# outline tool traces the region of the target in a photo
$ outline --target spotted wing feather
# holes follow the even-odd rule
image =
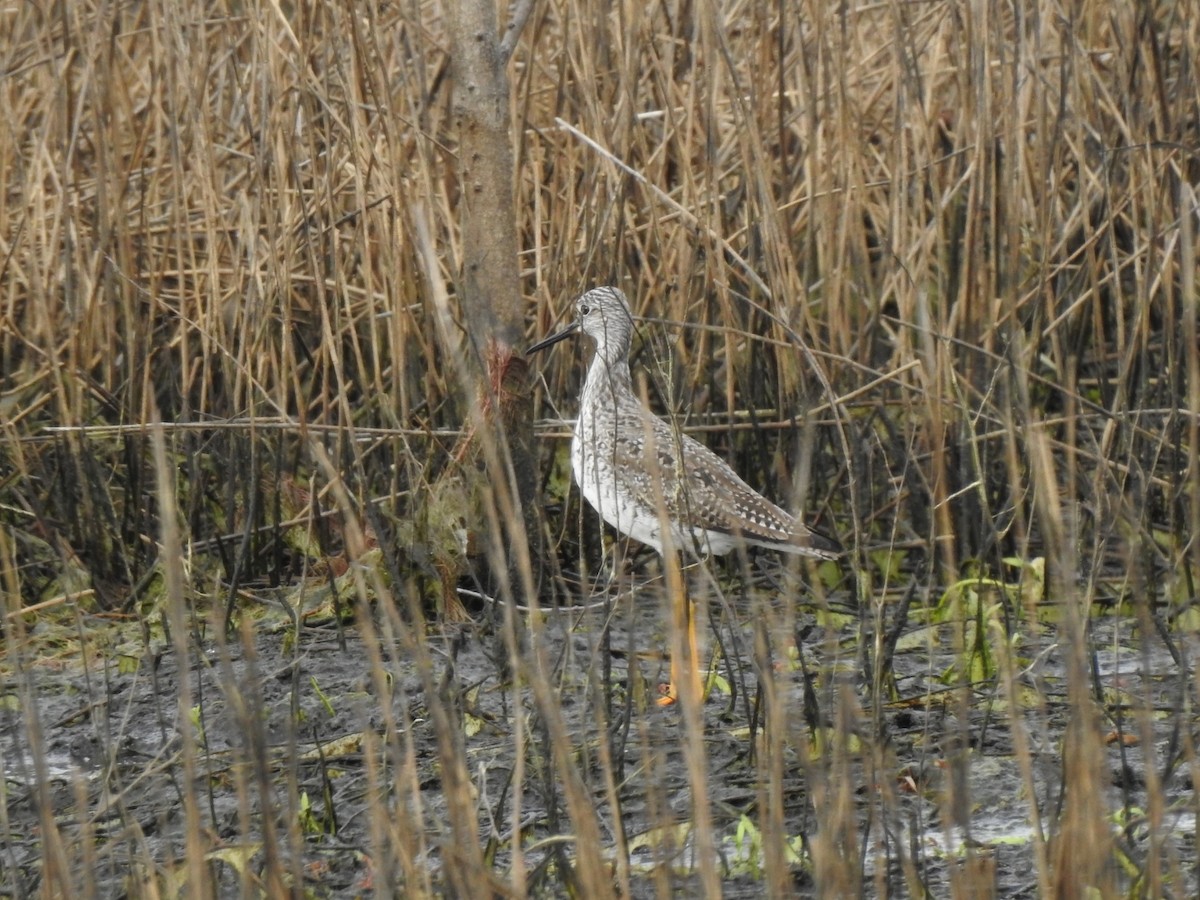
[[[673,433],[666,423],[644,410],[638,410],[641,428],[647,441],[622,446],[626,453],[654,454],[653,465],[646,465],[647,460],[625,460],[627,464],[615,466],[621,482],[620,489],[637,497],[640,503],[651,509],[661,508],[672,521],[689,523],[695,532],[710,532],[709,538],[718,535],[784,551],[828,558],[841,551],[837,544],[811,532],[789,514],[753,490],[728,465],[705,446],[686,435]],[[713,540],[714,552],[725,552],[734,545],[730,542]]]

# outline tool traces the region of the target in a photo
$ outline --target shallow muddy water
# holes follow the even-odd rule
[[[894,655],[893,676],[872,690],[872,631],[852,608],[820,612],[782,601],[775,579],[711,599],[705,645],[726,651],[704,705],[701,751],[690,750],[682,709],[656,706],[657,686],[668,677],[663,588],[654,580],[575,607],[519,616],[522,665],[511,665],[498,616],[481,611],[478,624],[421,632],[429,668],[403,649],[381,618],[290,630],[283,615],[264,614],[241,642],[194,631],[183,660],[165,643],[39,660],[31,653],[7,660],[0,748],[5,784],[2,865],[6,896],[34,896],[43,888],[45,854],[55,852],[98,897],[141,896],[152,877],[166,896],[181,895],[174,875],[188,852],[188,800],[219,896],[251,890],[272,840],[312,897],[447,889],[446,865],[455,859],[438,712],[449,712],[467,776],[480,840],[501,883],[513,876],[513,827],[520,826],[525,890],[550,897],[564,890],[576,853],[556,748],[588,792],[614,882],[639,898],[700,892],[702,840],[695,827],[698,786],[711,820],[715,868],[726,896],[762,896],[767,853],[780,853],[796,896],[816,896],[827,871],[812,856],[837,816],[850,816],[840,845],[864,895],[945,895],[970,883],[979,896],[1039,896],[1036,854],[1074,798],[1064,794],[1063,736],[1071,718],[1064,650],[1056,627],[1021,624],[1011,692],[997,676],[969,685],[944,675],[963,662],[961,631],[912,608]],[[1173,892],[1195,893],[1196,811],[1192,788],[1195,685],[1183,667],[1198,651],[1194,638],[1171,635],[1177,662],[1159,633],[1143,634],[1128,617],[1094,618],[1089,633],[1103,783],[1097,786],[1118,851],[1134,863],[1114,877],[1126,887],[1153,850]],[[407,869],[388,860],[380,816],[403,817],[402,833],[414,852]],[[99,634],[117,627],[104,618],[80,617],[80,627]],[[552,713],[529,685],[538,677],[552,688]],[[554,748],[549,715],[564,729],[570,747]],[[776,691],[769,705],[758,690],[764,669]]]

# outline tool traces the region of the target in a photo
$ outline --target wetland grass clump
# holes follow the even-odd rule
[[[1200,25],[1174,4],[983,5],[536,4],[511,63],[515,195],[530,343],[567,318],[571,299],[593,284],[619,284],[641,317],[632,366],[650,404],[716,449],[753,485],[838,535],[851,552],[840,568],[745,556],[683,573],[709,618],[716,688],[697,723],[652,708],[665,638],[659,569],[601,531],[568,484],[561,419],[572,416],[583,367],[565,355],[537,362],[548,554],[537,591],[501,536],[520,511],[495,504],[475,459],[459,451],[470,409],[451,361],[471,355],[454,301],[465,254],[456,214],[463,200],[446,29],[437,4],[323,4],[292,11],[221,3],[97,4],[15,5],[0,27],[8,127],[0,139],[0,584],[3,594],[0,881],[11,896],[510,895],[1036,895],[1163,896],[1196,892],[1195,601],[1200,565],[1200,349],[1196,282]]]

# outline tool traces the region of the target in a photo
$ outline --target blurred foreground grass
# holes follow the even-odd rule
[[[843,570],[808,574],[814,604],[853,612],[831,624],[807,674],[820,691],[798,698],[779,663],[803,625],[793,586],[748,561],[692,581],[742,612],[746,641],[725,651],[748,673],[739,797],[696,790],[718,750],[711,703],[705,732],[669,732],[693,767],[686,787],[643,794],[651,758],[677,772],[682,758],[650,749],[632,671],[593,659],[578,695],[574,638],[518,608],[589,600],[571,580],[601,569],[596,525],[567,490],[558,426],[543,428],[554,557],[542,597],[459,606],[480,498],[445,488],[464,416],[448,361],[463,339],[451,304],[461,256],[452,91],[440,6],[433,4],[67,3],[13,6],[0,22],[6,128],[0,142],[0,582],[5,594],[5,777],[14,772],[0,814],[4,883],[10,895],[114,895],[114,870],[137,872],[119,889],[138,896],[334,891],[312,853],[331,844],[337,807],[359,809],[352,845],[373,879],[337,882],[343,890],[671,895],[707,864],[660,849],[707,802],[755,863],[719,862],[726,891],[920,893],[923,883],[982,893],[1022,870],[1034,893],[1195,891],[1195,849],[1172,831],[1172,785],[1196,772],[1189,656],[1200,555],[1200,347],[1196,327],[1196,192],[1200,179],[1199,23],[1184,3],[975,4],[539,3],[511,66],[522,260],[531,336],[547,334],[586,286],[619,283],[644,317],[635,363],[656,409],[678,413],[753,483],[837,533],[853,551]],[[997,874],[993,848],[966,843],[960,865],[911,846],[896,823],[970,826],[972,766],[992,749],[1023,786],[1032,833],[1021,862]],[[120,802],[137,776],[122,768],[118,696],[136,697],[166,659],[164,807],[145,814]],[[362,674],[314,739],[321,692],[303,660],[328,637]],[[314,741],[364,734],[354,798],[337,795],[329,762],[305,769]],[[505,777],[484,777],[470,720],[479,687],[505,696],[492,724]],[[571,415],[583,362],[565,352],[546,361],[545,420]],[[483,627],[494,670],[485,685],[464,683],[453,663],[476,645],[440,623],[466,615]],[[48,768],[84,720],[98,749],[63,775]],[[963,627],[923,658],[912,640],[939,614]],[[77,715],[38,717],[67,687],[88,697]],[[921,740],[898,740],[910,707],[931,710]],[[591,645],[628,612],[619,599],[606,620],[573,636]],[[236,735],[218,766],[208,741],[218,723]],[[253,662],[266,646],[288,665],[264,680]],[[908,773],[940,765],[955,776],[935,789]],[[268,607],[288,622],[272,641],[255,623]],[[1139,687],[1120,679],[1125,651],[1141,661]],[[159,417],[163,444],[156,478],[150,426]]]

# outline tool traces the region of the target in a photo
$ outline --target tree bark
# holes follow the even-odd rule
[[[538,559],[537,485],[532,436],[532,394],[528,364],[518,349],[524,337],[524,312],[519,278],[509,91],[505,68],[512,46],[498,41],[495,0],[447,0],[454,96],[453,110],[458,140],[459,210],[462,256],[457,292],[466,341],[458,349],[442,286],[431,283],[431,295],[443,326],[438,330],[459,373],[468,419],[452,461],[424,498],[430,509],[446,509],[445,499],[458,496],[469,537],[467,555],[473,556],[472,543],[486,554],[486,564],[478,574],[490,593],[498,593],[511,611],[514,599],[537,588],[532,562]],[[477,840],[475,816],[466,804],[451,801],[449,812],[456,851],[446,868],[453,894],[467,897],[488,883],[489,872]],[[446,715],[447,705],[435,719],[442,765],[448,784],[461,788],[446,795],[461,799],[470,782],[454,715]],[[443,616],[454,619],[459,611],[456,587],[469,561],[450,552],[442,562],[460,564],[443,575]],[[437,277],[436,252],[427,236],[422,249],[432,279]],[[444,531],[459,526],[457,514],[431,526]]]
[[[461,190],[461,227],[463,254],[461,304],[471,337],[487,335],[502,345],[515,348],[524,337],[524,318],[520,290],[513,190],[514,166],[511,139],[510,102],[505,55],[498,40],[495,0],[451,0],[448,4],[452,40],[453,108],[458,134],[458,161]]]
[[[539,534],[536,471],[532,428],[532,391],[528,365],[519,348],[524,339],[524,307],[520,285],[514,194],[515,179],[507,63],[532,2],[519,3],[503,41],[499,38],[495,0],[449,0],[447,7],[452,45],[453,109],[458,138],[462,263],[459,300],[471,355],[478,361],[478,394],[484,415],[476,418],[476,436],[484,457],[497,519],[502,524],[510,577],[519,575],[514,567],[522,545],[530,548],[532,562],[541,557],[535,545]],[[494,532],[484,521],[472,523],[480,534]]]

